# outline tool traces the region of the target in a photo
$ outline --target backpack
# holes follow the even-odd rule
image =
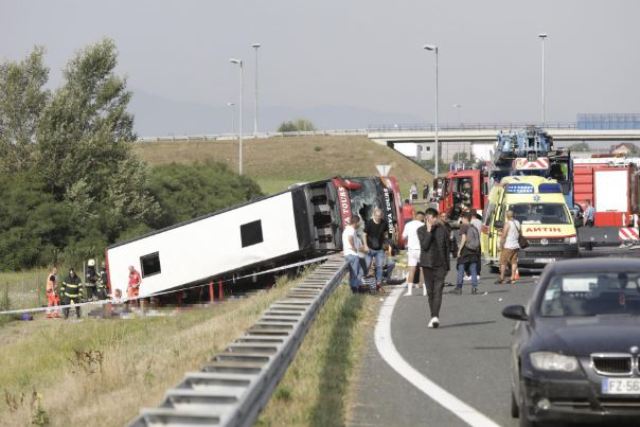
[[[515,221],[514,220],[513,224],[516,229],[518,233],[518,242],[520,249],[524,249],[528,247],[529,245],[528,240],[522,235],[520,227],[517,226]]]
[[[477,229],[472,225],[470,225],[466,234],[467,238],[465,243],[465,247],[470,250],[475,251],[480,248],[480,241]]]

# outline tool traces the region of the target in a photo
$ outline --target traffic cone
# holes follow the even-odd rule
[[[520,278],[519,270],[516,268],[515,272],[514,277],[515,280],[519,280]]]

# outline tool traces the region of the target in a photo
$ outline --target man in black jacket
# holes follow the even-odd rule
[[[450,243],[448,233],[445,225],[438,217],[438,213],[435,209],[429,208],[426,212],[425,226],[418,229],[418,236],[421,246],[420,263],[423,269],[424,279],[426,284],[431,318],[428,325],[429,328],[437,328],[439,325],[439,313],[442,301],[442,296],[445,277],[450,268]]]

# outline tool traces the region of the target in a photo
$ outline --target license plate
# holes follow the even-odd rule
[[[602,394],[628,395],[640,395],[640,378],[605,378],[602,382]]]
[[[557,260],[554,258],[535,258],[534,261],[535,263],[540,264],[546,264],[555,262]]]

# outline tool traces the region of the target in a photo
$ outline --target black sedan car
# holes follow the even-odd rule
[[[503,316],[516,320],[512,350],[512,415],[520,418],[520,426],[540,425],[558,421],[619,425],[622,421],[640,426],[640,259],[589,258],[563,261],[548,265],[544,270],[527,308],[517,305],[505,307]]]

